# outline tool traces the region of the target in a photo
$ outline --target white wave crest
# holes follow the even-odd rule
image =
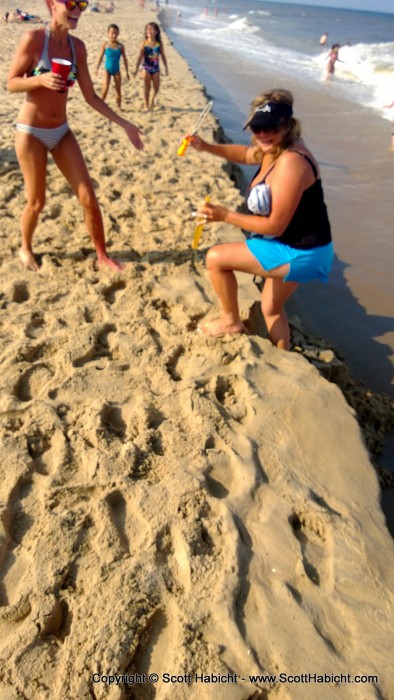
[[[217,30],[217,33],[233,33],[254,34],[259,31],[259,27],[251,24],[247,19],[248,18],[243,17],[235,20],[228,25]]]

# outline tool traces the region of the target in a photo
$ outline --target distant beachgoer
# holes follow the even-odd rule
[[[107,95],[111,78],[113,76],[117,98],[117,104],[120,110],[122,101],[121,88],[120,60],[123,56],[127,78],[129,80],[128,62],[126,56],[124,47],[122,43],[118,42],[118,37],[120,32],[119,27],[115,24],[110,24],[107,30],[108,38],[108,42],[104,42],[98,61],[96,72],[97,73],[103,58],[105,56],[103,85],[102,90],[102,99],[105,100]]]
[[[166,75],[168,75],[168,67],[161,35],[160,28],[157,23],[151,22],[146,25],[145,30],[145,39],[142,44],[136,63],[136,68],[133,74],[135,78],[142,61],[144,84],[144,100],[146,109],[153,108],[160,86],[160,58],[162,59],[166,70]],[[150,95],[151,87],[153,87],[153,95],[150,101]]]
[[[332,45],[331,49],[329,53],[326,58],[325,79],[328,80],[332,80],[335,70],[335,63],[338,61],[344,63],[340,60],[338,55],[340,47],[340,44],[336,43],[336,44]]]
[[[320,37],[319,44],[323,46],[326,45],[328,36],[328,32],[326,32]]]
[[[241,333],[247,331],[240,317],[237,296],[236,270],[265,278],[261,299],[261,307],[271,341],[279,348],[290,350],[290,332],[284,308],[285,303],[301,283],[316,279],[326,282],[332,265],[334,255],[329,222],[317,162],[301,138],[300,124],[293,116],[293,96],[288,90],[276,89],[259,96],[252,103],[252,113],[245,127],[252,131],[252,145],[209,144],[196,135],[191,136],[191,147],[236,163],[259,166],[246,193],[246,214],[239,213],[218,205],[205,203],[200,213],[207,223],[222,221],[250,232],[246,241],[216,245],[208,251],[206,262],[212,285],[220,301],[221,313],[219,318],[199,325],[202,333],[214,336],[230,333]]]
[[[392,125],[392,129],[391,134],[392,138],[391,139],[391,149],[394,153],[394,118],[393,116]],[[384,106],[385,108],[390,109],[394,107],[394,99],[391,104],[385,105]]]
[[[114,11],[115,7],[113,2],[105,3],[99,2],[98,6],[100,14],[101,13],[106,13],[106,14],[115,12]]]
[[[15,142],[16,153],[24,178],[27,201],[21,217],[22,241],[20,256],[25,267],[36,272],[40,267],[33,253],[32,238],[45,202],[47,158],[50,151],[56,164],[69,183],[84,210],[85,224],[95,248],[99,263],[114,269],[121,269],[122,265],[107,256],[102,215],[86,165],[78,143],[67,122],[66,109],[69,88],[76,79],[87,103],[106,118],[122,127],[133,145],[139,150],[143,148],[138,128],[118,115],[95,93],[88,68],[86,46],[80,39],[69,34],[69,30],[75,31],[82,11],[86,9],[88,4],[86,0],[46,0],[52,18],[46,27],[27,31],[23,36],[10,68],[7,85],[8,90],[13,93],[26,93],[26,98],[21,107],[16,127]],[[67,80],[52,71],[51,62],[53,56],[70,61],[70,72]],[[105,137],[105,131],[100,134]]]
[[[18,21],[30,21],[40,23],[44,21],[38,15],[32,14],[22,10],[18,9],[16,9],[14,19]]]

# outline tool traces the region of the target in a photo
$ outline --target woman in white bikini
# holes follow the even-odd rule
[[[81,40],[69,34],[69,30],[75,30],[81,13],[89,6],[87,0],[45,0],[52,18],[46,28],[34,29],[24,35],[14,57],[9,74],[7,86],[10,92],[26,92],[26,98],[21,108],[16,126],[15,145],[16,153],[24,178],[27,201],[21,217],[22,241],[20,256],[25,267],[36,272],[40,267],[33,253],[32,238],[45,202],[47,156],[50,150],[56,164],[70,184],[84,211],[86,226],[97,253],[99,263],[118,270],[123,266],[107,256],[102,215],[84,159],[77,141],[67,123],[66,110],[68,91],[76,79],[87,103],[105,117],[122,127],[133,145],[140,151],[143,147],[137,127],[116,114],[95,92],[88,69],[86,47]],[[57,74],[52,72],[51,61],[53,57],[65,59],[71,62],[70,72],[66,82]]]

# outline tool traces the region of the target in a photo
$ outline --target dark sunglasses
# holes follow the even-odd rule
[[[59,0],[61,2],[65,5],[67,10],[69,11],[73,10],[78,6],[79,9],[82,13],[87,8],[89,4],[87,0]]]
[[[250,126],[251,132],[256,135],[257,134],[262,132],[266,133],[277,134],[280,129],[280,127],[274,127],[266,128],[255,126]]]

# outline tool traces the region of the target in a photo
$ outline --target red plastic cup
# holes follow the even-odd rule
[[[71,70],[72,65],[70,61],[62,58],[53,58],[51,63],[52,65],[52,72],[61,76],[66,84],[68,77]],[[64,93],[66,90],[66,86],[65,88],[58,92]]]

